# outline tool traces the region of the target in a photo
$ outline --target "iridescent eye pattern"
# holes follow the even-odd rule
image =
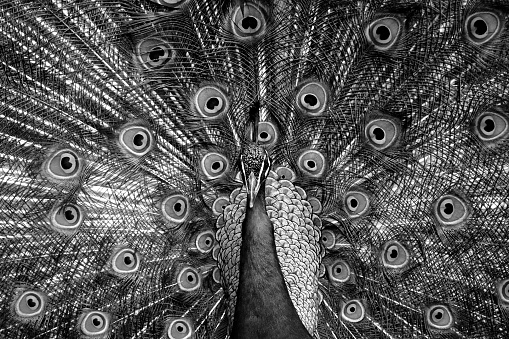
[[[383,246],[381,256],[382,254],[382,261],[384,266],[388,268],[397,269],[403,268],[408,265],[410,258],[409,251],[399,242],[394,240],[388,242]]]
[[[47,301],[47,296],[43,293],[38,291],[32,290],[25,290],[19,289],[14,301],[14,310],[16,315],[22,320],[29,320],[33,318],[37,317],[44,313],[46,307]]]
[[[218,86],[212,85],[208,85],[202,87],[198,90],[194,96],[193,103],[194,107],[202,117],[207,118],[212,118],[217,117],[221,115],[229,109],[230,105],[230,100],[226,93],[223,89]]]
[[[366,125],[365,130],[365,136],[367,140],[369,145],[375,149],[380,150],[384,150],[394,145],[398,140],[400,133],[400,129],[398,125],[393,121],[389,119],[381,118],[377,118],[372,120]]]
[[[143,67],[150,70],[153,69],[158,69],[170,63],[175,59],[176,53],[174,48],[171,44],[164,40],[159,38],[146,38],[138,43],[136,48],[138,59]]]
[[[71,234],[75,232],[83,222],[84,218],[84,214],[82,209],[77,205],[68,203],[63,205],[58,204],[54,207],[50,213],[50,221],[52,229],[63,234]]]
[[[182,317],[184,318],[171,318],[167,320],[166,331],[166,335],[168,339],[188,339],[193,338],[194,331],[194,327],[191,319]]]
[[[478,45],[484,44],[488,42],[497,36],[501,32],[504,27],[502,17],[498,13],[485,11],[472,14],[467,17],[465,21],[464,30],[466,38],[472,43]]]
[[[395,17],[384,17],[374,21],[367,27],[366,32],[366,37],[370,43],[372,43],[375,48],[379,50],[385,51],[389,49],[394,46],[399,37],[401,33],[401,29],[402,25],[399,19]]]
[[[433,211],[436,219],[443,226],[458,226],[462,224],[466,221],[470,214],[470,209],[467,202],[459,196],[448,194],[443,196],[436,200]]]
[[[130,154],[134,156],[139,157],[146,155],[150,151],[151,151],[154,145],[154,139],[151,131],[147,128],[143,126],[135,125],[129,125],[121,129],[119,136],[119,144],[121,148]]]
[[[367,193],[360,191],[356,190],[352,190],[345,193],[344,204],[344,208],[347,214],[352,218],[356,218],[365,215],[369,211],[370,203],[370,199]]]
[[[201,274],[195,269],[189,266],[185,266],[187,267],[182,268],[177,277],[177,283],[181,291],[189,292],[197,289],[201,287],[202,278]]]
[[[298,159],[298,165],[300,169],[310,177],[320,177],[323,173],[325,169],[325,165],[326,165],[324,156],[319,152],[315,150],[307,150],[300,155]]]
[[[139,270],[141,258],[139,254],[132,249],[128,248],[121,249],[115,250],[112,256],[111,261],[111,266],[114,273],[123,274],[131,274],[136,272]]]
[[[229,168],[229,162],[227,158],[223,155],[215,152],[210,152],[203,156],[200,163],[202,171],[208,179],[217,179],[221,177],[228,172]]]
[[[363,320],[365,316],[365,309],[362,303],[358,300],[351,300],[349,301],[344,303],[341,312],[341,318],[346,321],[353,323],[357,323]]]
[[[50,179],[61,181],[62,180],[67,180],[76,178],[80,173],[82,169],[81,161],[79,157],[73,150],[69,149],[61,149],[51,154],[49,158],[44,162],[44,171]]]
[[[441,330],[445,330],[451,328],[454,323],[453,315],[449,308],[445,305],[441,305],[437,304],[438,305],[433,305],[426,310],[426,322],[429,327],[435,329]]]
[[[164,218],[168,221],[174,223],[180,223],[184,221],[187,217],[190,211],[189,205],[189,201],[184,195],[180,194],[173,194],[162,200],[161,205],[161,211]]]
[[[232,16],[231,26],[233,34],[238,38],[242,40],[255,40],[261,37],[266,32],[266,17],[262,8],[252,3],[244,3],[242,9],[238,5],[234,10]]]
[[[319,115],[324,112],[327,106],[328,102],[328,90],[325,85],[318,82],[305,82],[298,91],[296,97],[296,105],[302,112],[314,115]]]

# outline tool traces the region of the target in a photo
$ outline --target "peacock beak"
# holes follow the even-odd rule
[[[258,179],[252,171],[249,175],[247,185],[248,194],[249,198],[249,207],[252,208],[254,204],[255,199],[259,191],[261,185],[261,181],[259,177]]]

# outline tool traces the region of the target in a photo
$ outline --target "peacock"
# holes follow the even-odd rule
[[[503,0],[0,0],[0,339],[49,338],[283,339],[508,338],[509,326],[509,1]]]

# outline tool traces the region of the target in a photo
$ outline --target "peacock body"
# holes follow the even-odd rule
[[[0,338],[289,338],[507,338],[509,331],[509,211],[509,3],[505,1],[315,0],[210,0],[0,0]]]

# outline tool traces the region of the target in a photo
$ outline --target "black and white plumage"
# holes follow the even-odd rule
[[[506,208],[509,197],[509,4],[505,1],[434,0],[424,1],[393,0],[335,1],[75,0],[0,0],[0,338],[502,338],[509,332],[509,215]]]

